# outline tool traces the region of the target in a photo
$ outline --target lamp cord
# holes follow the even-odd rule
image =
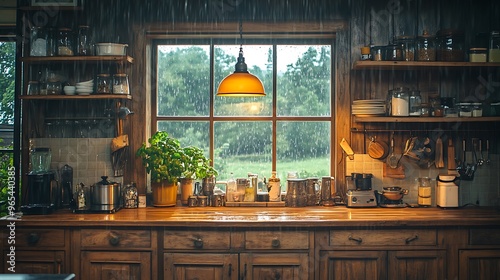
[[[242,21],[240,18],[239,24],[240,40],[240,53],[243,53],[242,46],[243,42],[243,38],[242,36],[243,34]]]

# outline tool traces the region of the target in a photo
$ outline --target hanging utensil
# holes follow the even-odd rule
[[[479,141],[478,145],[480,157],[478,161],[478,165],[481,166],[485,163],[485,159],[483,155],[482,148],[482,141],[481,139],[477,140]]]
[[[449,138],[448,142],[447,157],[448,171],[456,171],[457,167],[456,165],[455,150],[454,144],[452,138]]]
[[[437,141],[436,139],[435,157],[435,164],[436,168],[444,168],[443,149],[443,143],[441,137],[438,137]]]
[[[469,181],[473,180],[475,171],[476,169],[476,164],[468,164],[466,158],[466,141],[467,140],[463,139],[462,144],[463,155],[462,158],[462,162],[460,166],[457,169],[460,175],[460,180],[464,180]]]
[[[391,168],[397,168],[398,164],[398,158],[395,153],[394,148],[394,132],[392,132],[391,140],[390,145],[391,154],[389,156],[387,160],[387,162]]]
[[[486,155],[487,153],[486,160],[486,164],[490,164],[491,160],[490,162],[489,155],[489,140],[486,140]]]

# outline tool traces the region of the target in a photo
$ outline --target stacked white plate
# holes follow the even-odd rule
[[[354,100],[352,106],[352,114],[358,116],[376,116],[385,115],[386,111],[386,104],[384,99],[370,99],[366,100]]]
[[[94,88],[94,84],[93,80],[89,80],[89,81],[80,82],[76,83],[76,93],[79,95],[89,95],[93,92]]]

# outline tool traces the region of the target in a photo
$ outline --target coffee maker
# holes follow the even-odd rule
[[[22,204],[20,208],[23,213],[27,215],[35,214],[49,214],[59,207],[60,197],[60,189],[54,172],[50,170],[51,152],[49,148],[36,148],[31,150],[30,160],[31,166],[31,170],[27,175],[27,185],[22,191]]]

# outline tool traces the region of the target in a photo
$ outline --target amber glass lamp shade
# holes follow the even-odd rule
[[[222,80],[217,91],[217,96],[234,97],[249,97],[266,96],[262,82],[255,76],[251,74],[247,71],[247,66],[244,60],[242,48],[240,48],[239,56],[235,68],[235,72],[229,75]]]

